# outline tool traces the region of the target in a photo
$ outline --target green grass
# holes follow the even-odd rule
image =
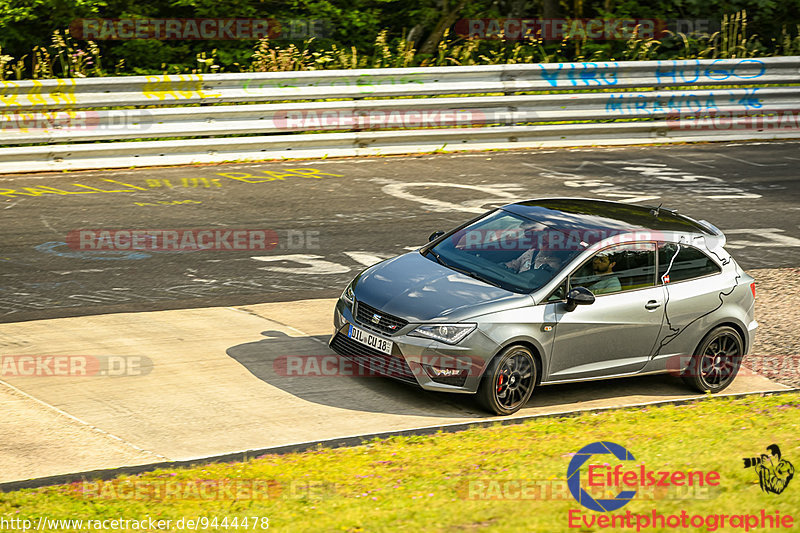
[[[800,392],[763,397],[753,396],[736,399],[714,398],[683,405],[625,409],[570,417],[535,419],[518,425],[475,428],[456,433],[390,438],[350,448],[320,449],[304,453],[266,456],[245,463],[215,464],[171,471],[164,470],[116,480],[106,494],[130,494],[138,481],[143,495],[160,483],[205,480],[260,480],[270,498],[248,499],[179,498],[84,497],[86,489],[96,494],[100,486],[74,484],[0,494],[0,518],[33,518],[130,519],[155,518],[177,520],[183,517],[223,517],[269,516],[270,528],[279,531],[566,531],[568,510],[581,509],[587,517],[600,515],[583,508],[569,496],[553,499],[470,499],[469,483],[511,480],[563,484],[572,454],[593,441],[608,440],[626,447],[637,459],[632,463],[621,463],[610,456],[598,456],[592,463],[621,464],[627,470],[641,463],[653,471],[718,471],[721,479],[720,487],[679,493],[674,489],[634,500],[616,513],[673,513],[708,514],[773,513],[790,514],[800,509],[800,479],[793,480],[782,495],[762,494],[754,470],[742,468],[742,457],[760,456],[771,443],[778,443],[785,458],[800,467]]]

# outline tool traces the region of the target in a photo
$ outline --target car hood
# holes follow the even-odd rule
[[[440,319],[449,321],[460,320],[494,311],[532,304],[530,296],[511,292],[488,284],[434,262],[415,251],[380,263],[364,271],[355,281],[354,290],[356,299],[387,313],[415,322]]]

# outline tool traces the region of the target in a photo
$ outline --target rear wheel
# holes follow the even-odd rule
[[[726,326],[721,326],[709,332],[699,345],[682,377],[687,384],[698,391],[716,393],[728,387],[733,381],[739,369],[744,353],[744,345],[740,334],[733,328]]]
[[[526,404],[532,394],[537,378],[537,369],[533,354],[528,348],[521,346],[512,346],[505,349],[492,360],[483,376],[478,393],[478,399],[482,407],[489,411],[499,415],[506,415],[513,414]]]

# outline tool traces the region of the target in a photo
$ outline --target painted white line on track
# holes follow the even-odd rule
[[[112,434],[68,413],[57,407],[41,400],[10,384],[0,379],[0,385],[3,385],[15,393],[24,397],[40,405],[89,429],[119,442],[139,452],[145,453],[152,456],[169,461],[169,457],[144,449],[116,435]]]

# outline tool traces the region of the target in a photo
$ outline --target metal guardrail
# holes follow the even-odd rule
[[[800,57],[709,60],[533,64],[393,69],[34,80],[0,82],[0,147],[0,172],[103,168],[285,158],[408,153],[425,151],[604,144],[788,138],[800,137],[797,112],[800,102]]]

